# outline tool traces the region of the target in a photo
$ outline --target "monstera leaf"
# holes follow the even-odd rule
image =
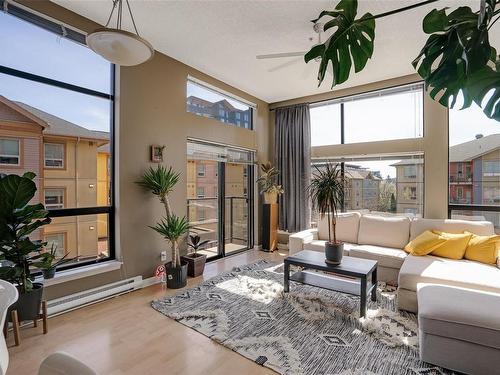
[[[470,94],[474,99],[477,105],[483,107],[483,112],[490,118],[500,121],[500,57],[496,62],[495,68],[488,66],[486,66],[472,74],[469,85],[467,89]],[[486,103],[482,104],[484,100]]]
[[[474,12],[468,7],[460,7],[449,13],[447,8],[432,11],[423,19],[423,30],[430,36],[417,58],[412,63],[418,73],[425,81],[426,88],[430,96],[444,106],[454,107],[460,94],[464,95],[462,108],[468,108],[474,100],[480,106],[487,93],[495,84],[494,76],[498,72],[487,66],[497,59],[496,52],[490,45],[489,41],[488,28],[495,13],[495,8],[497,4],[495,0],[483,0],[481,12]],[[486,116],[494,118],[498,115],[498,104],[495,112],[494,96],[485,107]]]
[[[321,58],[318,74],[318,83],[320,86],[324,79],[329,63],[332,62],[333,74],[332,88],[333,87],[346,81],[349,77],[353,65],[356,73],[362,70],[373,54],[375,33],[375,20],[371,14],[367,13],[359,19],[355,18],[357,14],[357,0],[341,0],[337,5],[333,11],[323,11],[316,20],[311,21],[315,23],[325,16],[333,18],[324,24],[324,32],[334,28],[334,33],[329,37],[325,43],[314,46],[304,57],[306,63],[314,59]]]

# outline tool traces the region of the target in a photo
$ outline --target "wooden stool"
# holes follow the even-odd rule
[[[33,327],[38,327],[38,320],[42,318],[43,328],[43,334],[46,334],[48,332],[47,317],[47,301],[45,299],[41,303],[41,312],[38,317],[33,320]],[[15,342],[15,346],[20,346],[20,322],[19,324],[18,314],[17,310],[11,310],[11,319],[13,326],[14,338]],[[7,321],[4,327],[4,335],[7,340],[8,331],[7,326]]]

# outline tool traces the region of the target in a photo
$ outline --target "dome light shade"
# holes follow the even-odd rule
[[[95,52],[107,60],[115,64],[123,66],[132,66],[141,64],[151,59],[154,55],[154,49],[149,42],[137,35],[120,29],[100,28],[89,34],[86,38],[87,45]]]

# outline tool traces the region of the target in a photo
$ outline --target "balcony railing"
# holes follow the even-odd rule
[[[225,198],[225,217],[223,221],[225,228],[225,243],[232,243],[236,242],[245,243],[248,241],[248,198],[244,196],[229,196]],[[206,230],[205,226],[212,224],[218,224],[219,219],[218,197],[206,197],[204,198],[191,198],[187,199],[187,218],[189,223],[193,229],[199,228],[201,230]],[[205,217],[201,219],[197,217],[192,217],[190,208],[200,208],[205,210]],[[210,247],[217,242],[217,228],[214,229],[215,238],[206,246]],[[240,212],[236,212],[238,208],[242,208]]]
[[[491,205],[469,204],[454,204],[450,203],[448,206],[448,217],[452,219],[461,219],[475,221],[484,220],[492,222],[494,226],[496,234],[500,234],[500,205]]]
[[[472,175],[460,176],[462,175],[450,175],[449,177],[450,183],[472,183]]]

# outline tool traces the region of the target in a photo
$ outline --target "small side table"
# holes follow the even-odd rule
[[[41,312],[38,317],[33,320],[33,327],[38,327],[38,320],[42,319],[43,333],[44,334],[48,333],[47,316],[47,301],[42,299],[41,304]],[[14,338],[15,342],[15,346],[19,346],[21,341],[20,334],[20,323],[18,318],[18,314],[17,310],[11,310],[11,319],[13,326]],[[4,335],[7,340],[8,331],[7,327],[9,325],[6,321],[4,328]]]

